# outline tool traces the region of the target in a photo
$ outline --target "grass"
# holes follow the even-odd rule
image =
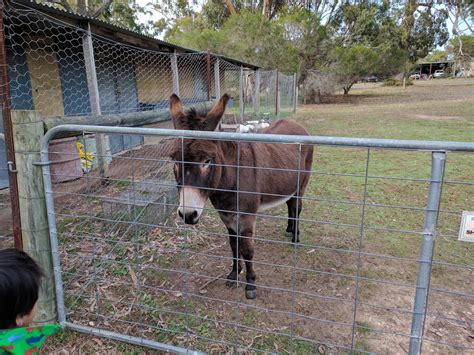
[[[366,203],[408,207],[412,209],[366,206],[364,222],[365,230],[361,236],[360,230],[367,150],[363,148],[319,147],[315,149],[313,173],[306,195],[323,201],[305,201],[302,217],[311,222],[301,223],[301,241],[309,246],[298,249],[298,266],[311,270],[328,271],[351,276],[357,273],[356,254],[360,246],[367,255],[362,258],[361,276],[372,279],[412,284],[416,281],[420,243],[424,214],[427,198],[428,182],[394,179],[399,178],[430,179],[431,153],[370,149]],[[185,263],[195,273],[217,275],[224,271],[230,262],[196,257],[182,249],[220,254],[221,249],[211,249],[216,244],[221,244],[224,240],[193,242],[197,231],[193,229],[181,229],[168,236],[165,229],[153,236],[145,227],[132,237],[132,243],[142,243],[138,253],[150,243],[150,252],[139,261],[146,268],[134,271],[149,284],[174,290],[169,294],[152,288],[135,291],[133,287],[115,286],[105,290],[106,295],[129,302],[136,296],[149,311],[130,312],[126,319],[152,325],[161,324],[164,328],[145,333],[144,337],[201,350],[218,352],[228,350],[224,347],[213,348],[204,338],[226,340],[272,352],[325,353],[329,350],[322,345],[292,339],[288,336],[245,330],[244,326],[271,330],[283,327],[285,319],[245,305],[243,300],[237,310],[225,305],[226,298],[241,297],[242,289],[227,291],[220,280],[210,285],[210,297],[220,298],[223,302],[210,302],[196,298],[186,299],[183,295],[183,274],[155,271],[160,268],[181,269]],[[404,139],[473,141],[474,121],[474,79],[420,81],[409,87],[382,87],[376,84],[356,85],[348,97],[336,96],[324,104],[302,106],[293,118],[303,124],[312,135]],[[470,265],[474,264],[474,246],[455,241],[460,211],[472,208],[473,185],[445,185],[442,198],[442,212],[439,217],[439,236],[434,252],[436,263],[432,271],[432,286],[472,293],[472,285],[464,281],[470,278],[469,270],[449,269],[444,263]],[[384,327],[406,333],[406,324],[392,315],[368,314],[361,309],[357,316],[356,353],[367,351],[391,352],[393,343],[377,341],[373,328]],[[353,295],[354,282],[350,278],[322,276],[312,271],[300,272],[295,282],[298,288],[336,298],[343,294]],[[48,345],[46,349],[71,349],[80,345],[87,352],[108,351],[140,353],[145,349],[66,332]],[[412,295],[404,296],[396,289],[368,280],[361,284],[360,299],[365,302],[386,306],[411,309]],[[115,228],[115,234],[121,241],[113,250],[114,261],[107,264],[106,272],[110,282],[131,283],[131,272],[122,262],[134,257],[134,252],[121,245],[129,245],[130,236],[121,235],[122,228]],[[467,168],[474,165],[474,155],[449,152],[445,180],[472,182],[472,171]],[[330,326],[322,327],[314,322],[300,320],[292,331],[302,335],[310,334],[315,341],[337,342],[341,337]],[[313,317],[332,317],[336,319],[353,310],[303,299],[301,307]],[[261,243],[256,255],[274,262],[277,254],[281,263],[292,264],[295,249],[286,247],[266,247]],[[284,221],[261,218],[257,226],[257,234],[283,240]],[[455,305],[447,298],[437,296],[431,309],[440,312],[447,308],[457,316],[468,306],[464,300]],[[209,213],[197,230],[204,235],[207,231],[221,234],[224,229],[215,213]],[[287,306],[283,293],[273,297],[268,293],[254,302],[265,309]],[[281,283],[286,288],[291,280],[275,270],[263,272],[259,265],[259,282]],[[58,223],[58,231],[63,232],[84,221],[70,217]],[[195,294],[207,279],[199,277],[188,285]],[[159,251],[166,242],[177,250],[174,255]],[[217,321],[240,322],[242,329],[220,325]],[[272,211],[272,215],[286,215],[286,206]],[[118,188],[128,188],[128,181],[125,177],[116,184]],[[201,317],[186,317],[177,313],[186,310]],[[110,314],[117,311],[110,300]],[[132,327],[129,332],[140,334],[140,330]],[[356,253],[341,253],[337,249],[345,249]],[[116,244],[105,243],[105,250]],[[380,176],[395,178],[389,180],[377,178]],[[396,230],[417,232],[407,234]],[[380,227],[393,229],[383,232]],[[79,306],[90,307],[83,301]],[[353,174],[357,176],[343,176],[339,174]],[[187,338],[180,333],[191,333]],[[318,247],[336,249],[330,251]]]

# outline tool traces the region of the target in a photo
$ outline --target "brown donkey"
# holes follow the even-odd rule
[[[233,256],[233,267],[227,278],[227,287],[235,286],[242,268],[240,259],[244,259],[246,266],[246,297],[252,299],[256,297],[255,274],[252,261],[254,253],[254,242],[253,237],[255,230],[256,214],[286,202],[288,209],[288,225],[286,231],[294,243],[299,242],[299,231],[297,220],[302,208],[302,201],[297,197],[302,197],[309,180],[312,162],[313,146],[302,145],[292,144],[258,143],[195,139],[176,139],[171,157],[176,162],[174,170],[179,192],[179,200],[178,215],[188,224],[195,224],[200,220],[207,198],[211,201],[228,230]],[[200,113],[193,109],[184,112],[180,99],[174,93],[170,98],[170,110],[175,129],[214,131],[223,115],[229,97],[226,93],[208,113]],[[271,124],[264,132],[268,134],[308,135],[307,131],[297,123],[286,120],[280,120]]]

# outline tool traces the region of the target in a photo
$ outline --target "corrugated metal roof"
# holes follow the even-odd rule
[[[54,6],[54,4],[41,3],[35,0],[13,0],[10,4],[18,4],[44,12],[54,16],[55,14],[76,20],[88,21],[93,25],[137,38],[157,44],[161,46],[167,47],[173,50],[178,50],[187,53],[203,53],[199,51],[183,47],[164,41],[155,38],[149,35],[143,34],[124,27],[120,26],[92,17],[79,14],[78,13]],[[234,64],[254,69],[260,68],[259,66],[236,59],[212,53],[215,56],[221,58]]]

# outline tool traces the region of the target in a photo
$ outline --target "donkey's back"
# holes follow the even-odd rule
[[[307,131],[303,126],[296,122],[291,120],[278,120],[271,123],[262,133],[269,134],[294,135],[310,135]]]

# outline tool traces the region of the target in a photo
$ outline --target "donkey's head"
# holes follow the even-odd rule
[[[195,139],[176,139],[171,157],[175,161],[174,172],[178,186],[179,200],[178,215],[188,224],[197,224],[202,214],[205,203],[212,191],[218,187],[222,170],[223,153],[216,141]],[[210,131],[215,131],[224,113],[226,104],[229,99],[227,94],[223,95],[214,107],[207,112],[199,112],[194,109],[185,112],[178,96],[173,94],[170,98],[170,112],[175,129]]]

